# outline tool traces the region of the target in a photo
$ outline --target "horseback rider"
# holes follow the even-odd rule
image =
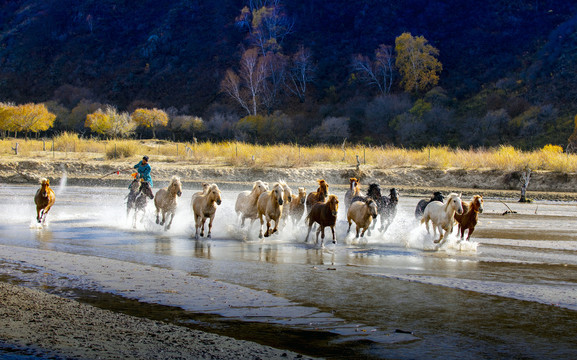
[[[149,158],[148,156],[144,156],[140,162],[133,167],[137,169],[138,175],[141,180],[144,181],[148,182],[151,187],[153,186],[153,182],[150,174],[151,172],[151,167],[148,163]]]

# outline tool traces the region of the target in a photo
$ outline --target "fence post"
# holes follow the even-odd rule
[[[52,139],[52,145],[53,159],[55,158],[55,151],[54,136]]]

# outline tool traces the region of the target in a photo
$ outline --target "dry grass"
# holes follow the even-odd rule
[[[102,159],[129,158],[137,159],[144,155],[149,155],[153,161],[176,162],[185,162],[194,164],[239,166],[256,168],[273,167],[289,168],[314,166],[319,164],[339,166],[356,166],[358,157],[361,165],[368,165],[382,168],[405,167],[421,167],[439,169],[455,168],[468,170],[485,169],[516,171],[528,167],[534,170],[545,170],[559,172],[577,172],[577,155],[564,154],[560,147],[548,145],[542,149],[526,152],[507,146],[489,149],[453,149],[446,147],[428,147],[421,149],[409,149],[390,147],[365,147],[360,145],[348,146],[344,150],[339,146],[306,146],[282,144],[266,145],[258,145],[239,142],[224,142],[178,143],[166,141],[113,140],[109,141],[79,138],[76,133],[64,133],[52,139],[41,140],[5,139],[0,140],[0,157],[14,157],[13,146],[19,142],[19,157],[31,156],[49,158]]]

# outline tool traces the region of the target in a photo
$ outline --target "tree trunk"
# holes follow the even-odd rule
[[[527,167],[525,171],[523,172],[520,180],[521,182],[521,196],[519,202],[524,203],[531,202],[531,200],[526,198],[526,192],[530,181],[531,173],[531,169]]]

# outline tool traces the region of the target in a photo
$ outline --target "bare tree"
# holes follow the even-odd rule
[[[305,48],[301,45],[298,50],[293,56],[289,65],[288,80],[285,84],[288,90],[296,96],[297,96],[300,102],[304,102],[306,96],[307,84],[313,80],[314,73],[315,69],[312,63],[312,55],[309,49]]]
[[[394,66],[392,47],[381,44],[375,51],[375,57],[373,61],[367,56],[357,55],[353,58],[352,65],[353,71],[356,72],[360,79],[373,86],[377,87],[381,94],[385,94],[389,93],[393,82]]]

